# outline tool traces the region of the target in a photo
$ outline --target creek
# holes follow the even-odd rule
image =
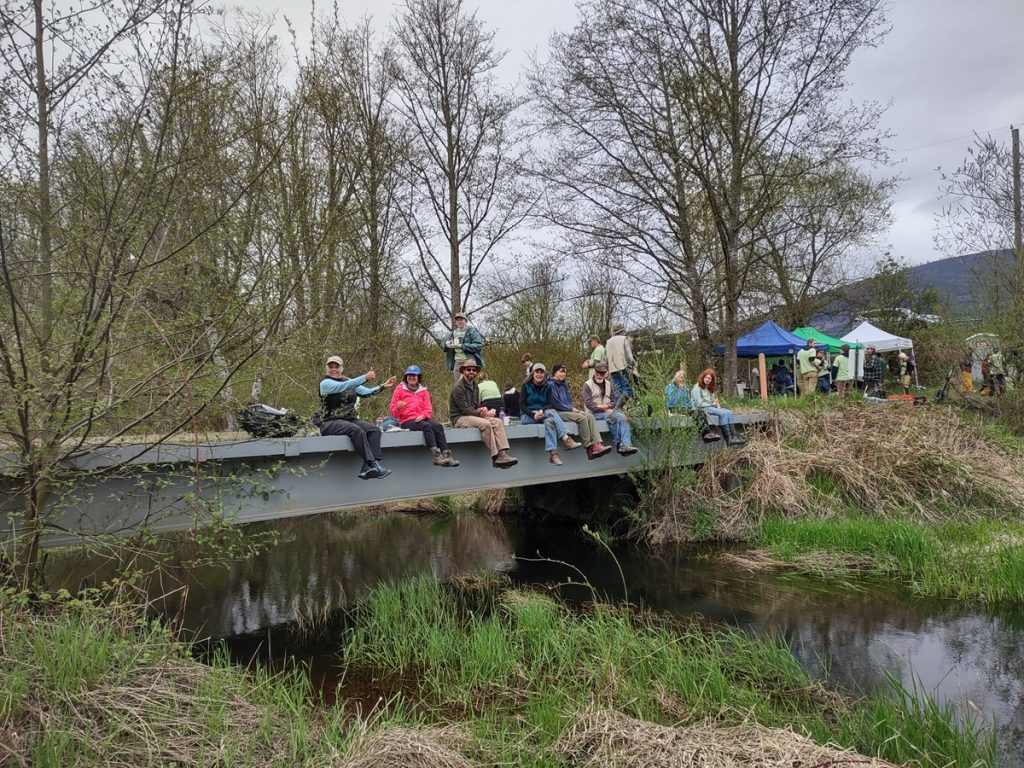
[[[868,693],[894,675],[907,687],[995,724],[1001,748],[1011,764],[1024,764],[1024,611],[990,611],[949,601],[923,600],[890,583],[826,581],[776,573],[751,573],[701,553],[678,551],[660,554],[629,547],[613,547],[614,556],[576,529],[463,515],[396,515],[321,515],[249,525],[247,536],[274,534],[275,542],[258,554],[231,562],[184,569],[165,568],[161,579],[148,587],[154,607],[198,638],[223,639],[236,659],[278,662],[285,656],[306,662],[313,680],[332,699],[339,672],[335,658],[337,639],[305,634],[301,627],[325,623],[384,581],[429,574],[442,580],[483,571],[507,573],[514,584],[555,588],[567,601],[625,600],[651,609],[723,623],[786,643],[810,675],[844,691]],[[94,585],[110,575],[110,563],[71,549],[52,555],[46,567],[50,587]],[[172,561],[191,545],[179,537],[166,543]]]

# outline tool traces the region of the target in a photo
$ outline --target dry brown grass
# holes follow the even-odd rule
[[[365,731],[358,735],[345,756],[332,764],[336,768],[381,768],[385,766],[393,766],[397,768],[474,768],[477,764],[464,757],[458,750],[466,746],[467,736],[461,728],[453,727],[419,730],[399,728],[373,732]]]
[[[645,499],[643,537],[652,544],[693,539],[693,518],[702,512],[715,518],[714,535],[725,540],[739,538],[767,512],[796,518],[827,517],[841,509],[855,507],[881,515],[912,514],[918,518],[938,522],[954,514],[959,517],[1017,515],[1024,511],[1024,462],[948,409],[921,407],[876,407],[853,405],[817,413],[796,410],[779,412],[766,432],[752,435],[746,448],[718,453],[698,472],[696,485],[680,488],[663,487]]]
[[[616,712],[601,710],[580,716],[562,737],[559,751],[568,756],[568,763],[575,768],[750,768],[848,768],[856,767],[892,768],[893,764],[829,746],[819,745],[791,731],[750,724],[728,727],[705,725],[670,727],[633,719]]]

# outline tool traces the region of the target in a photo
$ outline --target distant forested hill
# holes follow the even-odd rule
[[[933,287],[939,292],[945,305],[953,312],[967,310],[979,297],[982,287],[993,271],[1005,273],[1009,271],[1013,255],[1012,250],[1007,249],[1002,251],[976,253],[963,256],[951,257],[915,266],[908,269],[908,277],[911,284],[916,290],[923,291]]]

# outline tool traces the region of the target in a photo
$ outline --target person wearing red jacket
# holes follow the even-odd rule
[[[432,406],[429,393],[426,387],[422,385],[422,372],[419,366],[411,365],[406,370],[401,383],[395,387],[390,406],[390,414],[398,420],[402,429],[422,432],[425,443],[431,451],[434,466],[455,467],[461,465],[452,455],[448,448],[444,427],[438,422],[432,419]]]

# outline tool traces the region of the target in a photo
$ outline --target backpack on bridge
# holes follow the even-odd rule
[[[261,403],[246,405],[237,412],[239,424],[251,437],[258,438],[291,437],[295,435],[306,426],[305,420],[297,414]]]

